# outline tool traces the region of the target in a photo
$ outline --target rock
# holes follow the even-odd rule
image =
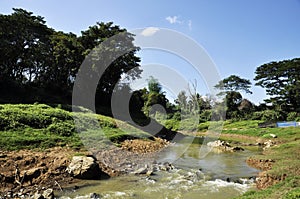
[[[265,148],[264,146],[263,150],[266,150],[271,147],[276,143],[271,140],[267,140],[269,141],[264,142]]]
[[[96,163],[95,159],[91,157],[81,156],[74,156],[70,164],[67,168],[66,171],[74,177],[76,178],[83,179],[98,179],[100,178],[102,173],[103,173],[100,169],[98,163]]]
[[[36,192],[33,197],[33,199],[44,199],[44,196],[41,194],[37,192]]]
[[[232,147],[231,150],[235,152],[236,151],[243,151],[245,150],[241,147],[235,146],[237,147]]]
[[[241,147],[236,146],[234,147],[233,147],[228,143],[224,141],[219,140],[212,142],[208,142],[207,145],[208,146],[212,147],[218,151],[216,152],[229,152],[227,151],[232,152],[241,151],[245,150]]]
[[[139,175],[143,175],[144,174],[148,176],[155,174],[154,173],[153,169],[151,168],[143,167],[145,168],[140,168],[133,172],[134,174]]]
[[[100,195],[96,193],[91,193],[90,196],[91,199],[100,199]]]
[[[141,168],[139,169],[138,169],[132,173],[136,174],[147,174],[148,170],[147,168]]]
[[[150,176],[154,174],[153,171],[154,170],[148,170],[146,173],[147,176]]]
[[[207,144],[207,146],[214,147],[230,147],[230,146],[227,142],[219,140],[211,142],[209,142]]]
[[[271,137],[276,138],[277,138],[277,135],[274,134],[270,134]]]
[[[43,192],[42,197],[43,195],[44,199],[54,199],[54,194],[53,189],[47,189],[44,191]]]

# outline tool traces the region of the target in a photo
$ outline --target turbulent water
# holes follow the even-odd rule
[[[96,193],[102,198],[135,198],[148,199],[146,198],[169,199],[186,198],[193,199],[210,198],[225,199],[237,196],[254,187],[252,177],[257,175],[258,170],[250,167],[245,163],[246,158],[256,153],[248,150],[232,153],[217,153],[211,152],[204,158],[200,158],[199,152],[201,145],[196,142],[192,143],[186,140],[172,146],[171,149],[166,151],[160,155],[159,161],[165,161],[172,162],[176,169],[168,171],[158,171],[152,176],[146,176],[128,175],[101,181],[86,181],[78,185],[79,189],[75,191],[71,189],[60,194],[62,198],[91,198],[91,193]]]

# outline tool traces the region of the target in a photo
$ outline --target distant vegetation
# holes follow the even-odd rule
[[[219,96],[224,96],[224,102],[216,101],[216,96],[204,95],[197,92],[197,86],[196,82],[190,85],[188,90],[182,91],[178,94],[175,104],[170,102],[162,91],[162,87],[155,77],[148,77],[148,88],[133,91],[129,85],[129,81],[117,84],[123,75],[130,71],[127,76],[128,80],[138,79],[142,71],[139,65],[140,58],[135,55],[139,48],[133,44],[134,36],[111,22],[105,23],[99,22],[85,30],[78,36],[72,33],[64,33],[47,26],[44,18],[22,9],[13,9],[14,13],[7,15],[0,14],[0,94],[0,103],[32,103],[37,102],[51,104],[71,104],[72,91],[75,79],[83,60],[87,59],[87,64],[90,68],[89,77],[96,79],[105,65],[105,60],[112,61],[102,75],[97,87],[95,96],[87,96],[87,101],[96,96],[95,104],[97,112],[106,115],[111,115],[111,97],[115,87],[123,92],[132,95],[129,106],[130,113],[134,120],[141,124],[146,124],[149,116],[153,117],[162,110],[151,110],[152,105],[159,104],[165,108],[167,115],[165,119],[169,119],[166,125],[177,130],[177,121],[181,120],[185,121],[191,117],[199,117],[199,124],[212,120],[212,115],[218,115],[218,108],[223,102],[226,106],[226,119],[237,120],[260,120],[267,121],[290,120],[299,120],[300,114],[300,58],[263,64],[256,69],[255,76],[256,85],[264,88],[271,97],[264,102],[257,106],[247,99],[243,98],[242,92],[251,94],[251,81],[235,75],[230,76],[217,83],[215,87],[220,91]],[[97,47],[109,38],[114,46],[108,46],[109,50]],[[89,88],[83,83],[78,89],[83,92]],[[114,55],[119,54],[123,55],[114,60]],[[95,53],[91,56],[87,56],[93,49]],[[110,37],[121,34],[120,38]],[[200,130],[206,125],[200,124]]]

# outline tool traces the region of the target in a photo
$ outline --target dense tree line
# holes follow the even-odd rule
[[[133,35],[111,22],[107,23],[99,22],[85,30],[79,35],[57,31],[47,26],[44,18],[22,9],[13,9],[14,13],[7,15],[0,14],[0,103],[10,102],[33,103],[33,102],[60,103],[71,104],[72,91],[75,79],[83,60],[93,51],[90,57],[91,77],[101,73],[101,68],[106,64],[104,60],[111,60],[109,66],[101,76],[96,92],[96,105],[102,113],[110,114],[110,100],[115,87],[124,74],[130,72],[126,78],[133,79],[138,78],[142,71],[139,66],[140,58],[135,55],[139,48],[133,45]],[[242,93],[251,94],[251,81],[233,74],[217,83],[215,87],[221,91],[219,95],[224,97],[224,101],[226,105],[227,119],[243,119],[288,120],[295,119],[300,116],[300,57],[295,59],[266,63],[256,68],[255,75],[256,85],[265,88],[270,98],[263,103],[257,106],[243,97]],[[154,114],[161,110],[151,110],[152,105],[159,104],[166,110],[168,118],[180,119],[194,115],[198,115],[200,121],[206,121],[211,119],[212,107],[218,103],[213,96],[204,96],[196,92],[196,84],[187,91],[181,91],[174,103],[170,103],[157,79],[149,76],[148,87],[133,92],[127,83],[119,84],[116,89],[131,93],[132,95],[129,106],[131,114],[139,118]],[[105,40],[119,34],[120,38],[112,39],[108,51],[105,46],[99,47]],[[127,52],[118,58],[113,56],[121,52]],[[83,84],[82,90],[86,89]]]
[[[114,48],[110,49],[111,55],[117,51],[130,49],[130,51],[112,62],[101,77],[98,86],[96,95],[97,97],[96,101],[98,106],[104,106],[109,107],[110,97],[117,82],[125,72],[131,71],[128,78],[133,78],[138,77],[141,72],[139,68],[139,58],[134,54],[139,49],[133,45],[133,35],[111,22],[107,23],[98,23],[81,32],[80,36],[70,33],[65,33],[61,31],[57,31],[47,26],[45,20],[40,16],[36,16],[31,12],[21,9],[14,9],[13,13],[9,15],[0,15],[0,90],[2,95],[0,101],[5,102],[33,102],[38,101],[52,103],[71,103],[71,94],[75,78],[82,63],[86,56],[94,49],[93,59],[97,60],[101,60],[103,55],[103,49],[95,48],[106,39],[118,34],[122,34],[122,41],[111,41],[111,43],[115,42]],[[97,62],[97,68],[91,63],[91,70],[95,73],[106,63]],[[109,55],[106,52],[105,56]]]

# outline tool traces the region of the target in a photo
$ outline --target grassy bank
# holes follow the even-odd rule
[[[69,146],[75,148],[82,148],[87,141],[83,139],[88,139],[97,141],[101,135],[104,141],[110,141],[117,143],[128,138],[135,137],[145,138],[150,137],[150,135],[131,126],[125,123],[106,116],[94,114],[83,108],[78,108],[81,112],[75,113],[70,111],[72,107],[63,107],[60,105],[55,105],[51,106],[43,104],[34,104],[30,105],[24,104],[7,104],[3,105],[0,105],[0,150],[9,150],[41,148],[48,148],[56,146]],[[75,126],[74,118],[76,122]]]

